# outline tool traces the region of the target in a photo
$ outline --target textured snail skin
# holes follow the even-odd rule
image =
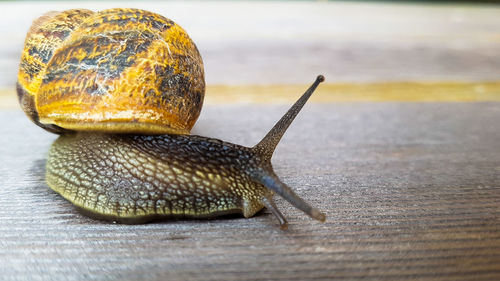
[[[89,216],[125,223],[140,223],[167,217],[181,217],[204,218],[234,213],[241,213],[246,217],[251,217],[265,206],[277,217],[282,228],[287,228],[287,221],[274,204],[272,198],[273,194],[277,193],[293,205],[316,220],[325,221],[325,215],[305,202],[278,178],[272,169],[271,158],[276,146],[287,129],[320,82],[324,80],[323,76],[319,76],[313,84],[276,124],[257,146],[249,148],[215,139],[191,135],[163,135],[153,136],[83,132],[61,135],[53,144],[49,152],[47,163],[46,179],[49,186]]]
[[[87,133],[61,136],[51,147],[48,158],[46,179],[49,185],[57,192],[87,213],[102,218],[129,223],[145,222],[158,217],[214,217],[222,214],[241,213],[246,217],[252,216],[263,207],[260,199],[264,197],[271,198],[272,194],[268,189],[251,179],[251,170],[271,164],[259,158],[248,148],[213,139],[196,136],[180,135],[142,136]]]

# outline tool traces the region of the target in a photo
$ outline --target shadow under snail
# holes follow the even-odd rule
[[[17,92],[21,107],[35,124],[60,136],[52,145],[48,154],[46,169],[46,180],[49,187],[74,204],[79,210],[92,217],[125,223],[141,223],[164,218],[206,218],[238,212],[248,218],[266,206],[276,217],[282,228],[287,228],[287,221],[273,202],[273,194],[277,193],[294,206],[316,220],[325,221],[325,215],[308,204],[277,177],[271,165],[272,154],[285,131],[324,77],[320,75],[304,94],[258,144],[250,148],[211,138],[188,135],[202,108],[205,89],[203,63],[196,46],[180,26],[161,15],[138,9],[110,9],[98,12],[80,9],[58,12],[49,12],[34,21],[27,35],[18,73]]]

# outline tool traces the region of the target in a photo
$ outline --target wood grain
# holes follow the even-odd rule
[[[291,223],[288,231],[281,231],[271,213],[265,211],[252,218],[231,217],[209,220],[170,221],[143,225],[110,224],[82,216],[66,201],[49,189],[44,182],[44,158],[50,144],[56,137],[34,126],[18,111],[0,111],[4,135],[0,140],[0,276],[4,280],[329,280],[500,280],[500,136],[498,128],[500,103],[385,103],[310,104],[306,106],[280,144],[273,159],[276,172],[303,197],[327,213],[327,222],[323,224],[313,221],[281,199],[277,203]],[[207,105],[193,133],[216,137],[246,145],[254,145],[287,109],[285,105],[233,105]]]

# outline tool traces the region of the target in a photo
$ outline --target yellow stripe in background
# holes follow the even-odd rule
[[[398,82],[376,83],[348,83],[330,84],[324,83],[319,86],[316,93],[310,98],[312,102],[326,103],[331,102],[378,102],[389,101],[412,102],[469,102],[492,101],[500,101],[500,80],[491,82]],[[294,101],[307,89],[308,85],[275,85],[263,86],[259,85],[241,86],[234,86],[221,85],[217,86],[207,86],[206,103],[214,103],[218,104],[247,102],[260,103],[290,103]]]
[[[409,102],[474,102],[493,101],[500,102],[500,81],[492,81],[490,82],[397,82],[373,83],[324,83],[319,86],[316,93],[311,98],[311,102],[321,103],[340,102],[382,102],[386,101]],[[289,104],[293,102],[310,86],[308,85],[208,85],[205,100],[206,104],[258,103],[284,103]],[[14,88],[0,90],[0,108],[19,108]]]

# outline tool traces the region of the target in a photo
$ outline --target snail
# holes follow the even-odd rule
[[[286,229],[287,221],[273,201],[273,195],[277,193],[294,206],[316,220],[325,221],[325,215],[308,204],[277,177],[270,163],[273,151],[288,127],[324,77],[320,75],[304,94],[257,145],[250,148],[207,137],[188,135],[201,111],[205,90],[203,62],[195,44],[181,27],[172,21],[158,14],[138,9],[111,9],[95,12],[83,9],[75,9],[59,12],[49,12],[34,21],[27,34],[20,64],[17,87],[19,101],[27,116],[37,125],[50,132],[60,135],[51,146],[46,161],[46,182],[50,188],[72,203],[81,212],[95,218],[132,224],[167,218],[207,218],[236,213],[248,218],[265,207],[277,218],[281,227]]]

